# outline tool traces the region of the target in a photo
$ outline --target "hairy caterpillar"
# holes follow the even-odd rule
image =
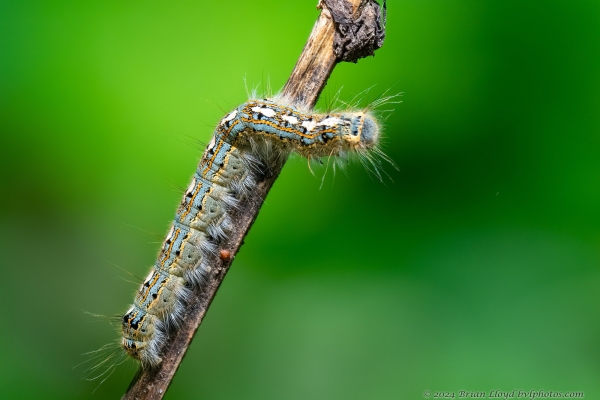
[[[379,178],[380,161],[376,156],[391,162],[379,149],[380,125],[370,110],[397,96],[383,96],[370,104],[370,108],[352,112],[315,113],[288,105],[284,101],[267,99],[247,101],[221,119],[177,210],[175,218],[152,269],[136,294],[133,305],[120,319],[122,334],[120,347],[125,350],[114,363],[108,365],[115,354],[110,355],[90,370],[106,367],[106,371],[92,379],[109,374],[122,362],[124,353],[139,361],[145,369],[161,363],[161,347],[170,329],[177,326],[182,316],[191,287],[202,283],[210,269],[206,259],[208,254],[215,254],[225,261],[232,256],[228,250],[218,250],[218,243],[227,236],[231,226],[230,213],[242,198],[247,196],[267,169],[275,163],[283,163],[290,153],[295,152],[310,160],[331,156],[344,161],[352,153],[358,154],[364,165]],[[110,347],[106,346],[91,354],[97,357]]]

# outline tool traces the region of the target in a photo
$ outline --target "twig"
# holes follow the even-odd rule
[[[283,164],[273,169],[257,186],[250,197],[240,203],[239,207],[231,216],[234,226],[227,239],[219,245],[220,253],[208,260],[213,269],[201,289],[195,291],[180,328],[173,332],[166,341],[160,365],[153,369],[139,369],[123,399],[153,400],[162,399],[214,297],[244,239],[255,219],[263,202],[281,170]],[[344,57],[335,56],[333,46],[334,38],[339,39],[332,16],[332,10],[339,15],[354,15],[367,5],[372,6],[372,0],[323,0],[318,4],[322,11],[315,25],[299,59],[291,75],[282,92],[282,96],[288,103],[312,107],[314,106],[327,80],[338,60]],[[353,45],[358,42],[354,38]]]

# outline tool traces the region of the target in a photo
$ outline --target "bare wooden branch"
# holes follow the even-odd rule
[[[180,328],[173,332],[167,340],[162,356],[163,362],[156,368],[139,370],[123,398],[127,400],[137,399],[150,400],[162,399],[174,376],[189,346],[234,258],[257,215],[263,202],[281,170],[283,164],[272,169],[258,184],[251,196],[240,203],[239,209],[232,213],[233,229],[227,240],[219,245],[220,252],[209,260],[212,269],[205,285],[200,289],[195,291]],[[329,8],[339,7],[345,11],[345,15],[353,15],[358,10],[361,0],[331,0],[318,3],[322,11],[314,27],[299,59],[290,77],[283,90],[282,95],[287,102],[298,105],[313,107],[337,62],[333,49],[335,27]]]

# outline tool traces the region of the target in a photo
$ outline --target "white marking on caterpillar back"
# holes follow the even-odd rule
[[[142,286],[151,280],[153,276],[154,272],[153,268],[149,273]]]
[[[297,124],[298,122],[298,118],[294,116],[283,115],[281,118],[285,121],[286,121],[292,124]]]
[[[194,177],[191,182],[185,193],[186,196],[192,194],[194,189],[196,186],[196,181],[195,177]],[[169,238],[172,233],[173,228],[171,228],[171,230],[168,236]],[[213,139],[214,141],[214,138]]]
[[[259,113],[269,118],[271,118],[275,116],[277,114],[275,110],[269,108],[253,107],[250,109],[254,112]]]
[[[223,118],[219,124],[221,126],[230,121],[234,119],[237,115],[238,111],[236,110],[234,110],[224,118]]]
[[[339,118],[337,117],[329,117],[325,119],[318,123],[319,126],[326,126],[330,127],[331,126],[335,126],[341,124],[347,125],[347,123]]]
[[[213,149],[216,143],[216,140],[214,136],[213,136],[207,147],[207,151],[209,151]]]
[[[311,119],[312,120],[304,121],[302,124],[303,127],[309,132],[311,132],[317,125],[317,124],[315,120]]]

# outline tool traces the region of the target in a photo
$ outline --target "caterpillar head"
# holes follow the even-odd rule
[[[370,114],[363,112],[352,113],[350,119],[350,123],[343,135],[346,140],[353,144],[357,148],[369,149],[377,145],[380,134],[379,126],[377,122]]]

